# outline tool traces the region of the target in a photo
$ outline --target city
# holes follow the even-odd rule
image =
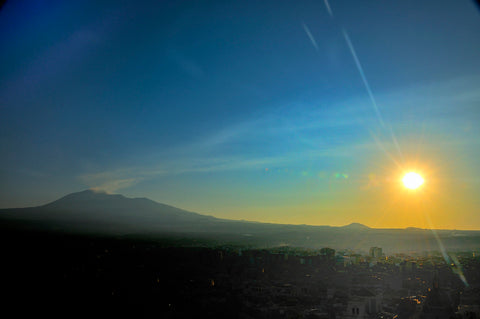
[[[263,0],[141,1],[129,0],[0,0],[0,245],[0,316],[12,318],[84,318],[389,319],[480,319],[480,0],[323,0],[319,1]]]
[[[448,252],[448,264],[441,252],[383,254],[381,247],[372,247],[370,251],[334,250],[330,248],[308,249],[284,246],[265,249],[253,249],[236,245],[209,247],[199,242],[194,246],[180,246],[166,240],[157,241],[127,238],[93,238],[75,235],[35,234],[36,241],[10,249],[4,243],[3,248],[6,257],[4,287],[10,294],[10,306],[27,301],[32,307],[19,307],[20,315],[45,309],[54,317],[66,316],[81,317],[93,312],[98,316],[136,317],[191,318],[200,313],[211,318],[459,318],[480,318],[480,259],[477,252]],[[22,298],[15,301],[15,294],[22,294]]]

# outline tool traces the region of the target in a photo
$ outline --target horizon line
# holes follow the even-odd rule
[[[122,194],[110,192],[96,187],[92,187],[83,190],[66,194],[55,200],[35,206],[11,207],[0,208],[0,210],[38,208],[53,203],[70,195],[77,194],[90,191],[95,194],[114,195],[119,195],[127,199],[147,199],[155,203],[169,206],[189,212],[222,220],[243,222],[265,224],[298,226],[319,227],[344,228],[351,226],[363,227],[367,229],[376,230],[404,230],[413,229],[425,231],[425,230],[436,231],[480,231],[480,229],[461,229],[455,228],[451,229],[447,228],[423,228],[414,226],[400,227],[372,227],[357,221],[353,221],[348,224],[342,225],[315,224],[295,223],[286,223],[270,222],[251,220],[216,217],[207,213],[200,213],[184,209],[168,204],[161,203],[146,197],[128,197]]]

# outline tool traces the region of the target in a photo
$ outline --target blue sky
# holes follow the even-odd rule
[[[374,226],[420,225],[415,220],[401,221],[383,217],[393,194],[379,195],[395,169],[406,169],[414,162],[435,172],[430,180],[450,181],[436,184],[434,193],[444,198],[445,216],[440,216],[436,225],[454,228],[480,228],[478,192],[480,93],[476,84],[480,82],[480,15],[473,1],[322,1],[206,1],[202,2],[68,1],[8,1],[0,12],[0,154],[0,207],[34,206],[86,188],[97,188],[130,196],[144,196],[182,208],[226,218],[309,224],[345,224],[356,220]],[[466,211],[460,220],[446,217],[456,207]],[[461,205],[445,195],[452,190]],[[401,207],[389,208],[397,215]]]

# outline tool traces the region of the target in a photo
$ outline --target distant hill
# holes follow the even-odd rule
[[[374,246],[382,247],[386,251],[407,251],[440,250],[440,243],[447,249],[463,250],[480,249],[480,231],[463,231],[437,230],[438,241],[430,230],[413,228],[403,229],[374,229],[359,223],[353,223],[341,227],[298,225],[275,224],[222,219],[191,212],[143,198],[128,198],[122,195],[115,195],[89,190],[67,195],[57,200],[42,206],[26,208],[0,209],[0,228],[96,234],[103,234],[119,236],[132,235],[153,236],[171,236],[204,239],[219,245],[231,243],[257,247],[268,247],[284,245],[318,248],[329,247],[336,249],[351,249],[368,251],[369,247]]]
[[[351,223],[351,224],[343,226],[341,227],[345,229],[356,230],[367,230],[371,228],[367,226],[359,223]]]

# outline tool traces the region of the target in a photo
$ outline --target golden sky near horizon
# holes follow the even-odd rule
[[[143,197],[191,211],[226,218],[266,222],[321,225],[343,225],[357,222],[372,227],[430,227],[480,230],[480,89],[480,23],[478,7],[473,1],[417,1],[413,16],[411,3],[404,1],[371,1],[367,7],[362,1],[311,2],[241,1],[216,1],[205,3],[125,0],[112,7],[108,1],[40,1],[7,1],[0,12],[0,59],[5,67],[0,80],[0,208],[38,206],[84,189],[97,189],[132,197]],[[407,190],[401,182],[405,172],[417,171],[426,182],[416,190]]]

